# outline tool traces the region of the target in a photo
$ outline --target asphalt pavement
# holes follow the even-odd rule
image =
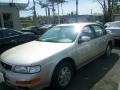
[[[74,77],[72,83],[65,89],[68,90],[118,90],[119,86],[120,78],[120,72],[119,68],[120,64],[120,45],[119,45],[112,50],[112,54],[111,57],[107,58],[103,57],[103,56],[86,65],[77,71],[76,75]],[[7,86],[4,84],[0,84],[0,90],[12,90],[14,89]],[[42,89],[45,90],[50,90],[50,88],[44,88],[46,89]]]

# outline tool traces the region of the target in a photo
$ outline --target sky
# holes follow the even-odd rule
[[[92,13],[102,13],[102,11],[101,7],[98,2],[93,2],[96,0],[78,0],[79,2],[79,15],[87,14],[91,14],[91,9],[92,11]],[[63,6],[63,10],[64,12],[62,13],[67,14],[71,12],[75,12],[76,8],[75,5],[76,1],[75,3],[76,0],[65,0],[68,1],[64,3]],[[42,6],[36,5],[37,16],[38,15],[45,15],[45,9],[43,8],[40,7]],[[21,17],[32,16],[32,12],[30,11],[20,11],[20,15]],[[28,7],[31,7],[32,5],[32,0],[30,0],[30,3]],[[23,0],[21,1],[25,2],[28,0]],[[47,0],[42,0],[44,2]],[[60,13],[61,15],[61,10]],[[57,14],[57,11],[56,12]]]
[[[3,2],[8,3],[14,1],[12,2],[19,3],[27,3],[29,1],[27,0],[0,0],[0,2]]]

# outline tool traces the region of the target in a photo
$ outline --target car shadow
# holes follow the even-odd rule
[[[103,57],[103,56],[95,60],[90,63],[79,69],[74,77],[72,83],[64,90],[90,90],[95,84],[96,83],[107,74],[119,59],[119,55],[115,53],[112,53],[110,57],[108,58]],[[45,90],[52,90],[49,88],[44,88],[46,89],[42,89]]]
[[[116,53],[112,53],[111,57],[109,58],[100,57],[99,59],[95,60],[87,65],[83,67],[80,69],[79,70],[76,75],[71,84],[66,90],[90,90],[90,88],[92,88],[95,84],[96,83],[100,80],[101,80],[101,78],[105,76],[110,69],[111,71],[111,69],[119,59],[119,57]]]

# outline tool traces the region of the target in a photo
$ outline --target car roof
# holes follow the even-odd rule
[[[108,27],[105,29],[120,29],[120,27]]]
[[[109,24],[115,24],[120,23],[120,21],[112,21],[114,22],[109,22]]]
[[[55,26],[74,26],[79,25],[77,26],[83,27],[89,25],[95,24],[98,25],[97,23],[90,23],[86,22],[88,23],[76,23],[64,24],[59,24]]]
[[[75,27],[75,30],[77,30],[78,29],[80,32],[85,26],[88,26],[88,25],[100,25],[96,23],[90,23],[89,21],[88,23],[70,23],[70,24],[58,24],[58,25],[56,25],[55,27],[59,26],[58,27],[60,26],[61,28],[62,26],[72,26]],[[79,29],[78,28],[79,28]]]
[[[0,31],[7,31],[5,30],[17,32],[23,34],[21,33],[24,33],[19,30],[12,29],[8,28],[0,28]]]
[[[112,21],[115,22],[120,22],[120,21]]]

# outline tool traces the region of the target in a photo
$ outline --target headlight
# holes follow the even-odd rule
[[[14,71],[20,73],[29,73],[27,74],[31,73],[29,74],[34,73],[40,72],[41,68],[40,66],[15,66]]]

